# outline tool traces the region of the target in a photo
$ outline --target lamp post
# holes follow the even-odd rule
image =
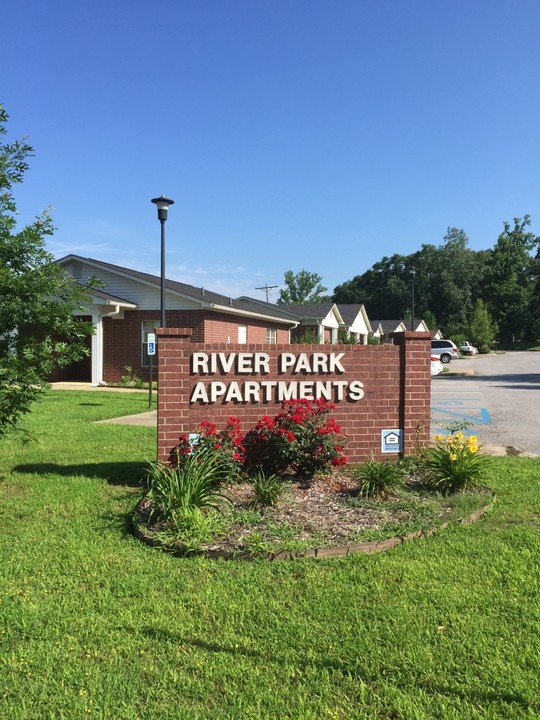
[[[150,201],[157,205],[158,214],[158,218],[161,224],[161,284],[160,307],[160,324],[163,329],[166,325],[165,298],[165,223],[167,219],[168,207],[174,203],[174,201],[163,196],[163,195],[157,198],[154,198]]]
[[[415,281],[416,269],[412,267],[409,272],[411,276],[412,282],[412,313],[411,326],[411,330],[414,331],[415,315]]]

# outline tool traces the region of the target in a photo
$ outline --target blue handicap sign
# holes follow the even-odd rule
[[[155,342],[148,342],[148,355],[155,355]]]

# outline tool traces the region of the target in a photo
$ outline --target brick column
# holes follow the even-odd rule
[[[189,359],[191,348],[190,339],[192,335],[192,328],[160,328],[156,329],[158,353],[158,392],[157,415],[157,459],[163,461],[167,461],[170,449],[176,445],[179,433],[184,431],[184,424],[188,422],[189,414]]]
[[[401,376],[400,381],[400,424],[403,429],[403,445],[404,455],[412,455],[419,449],[429,445],[430,435],[431,409],[431,384],[430,363],[431,333],[406,331],[393,334],[394,343],[400,347]]]

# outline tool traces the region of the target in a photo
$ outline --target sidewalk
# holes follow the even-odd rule
[[[88,382],[52,382],[51,386],[53,390],[69,390],[92,391],[123,392],[131,392],[144,393],[148,394],[148,389],[144,389],[124,387],[115,387],[104,385],[97,386],[93,385]]]
[[[140,389],[119,387],[101,386],[94,386],[89,383],[79,382],[57,382],[51,384],[53,390],[69,390],[90,391],[103,392],[101,391],[114,392],[131,392],[144,393],[148,396],[148,389]],[[95,424],[122,424],[138,426],[157,427],[157,410],[152,410],[146,412],[99,421]],[[157,390],[153,390],[153,394],[156,395]]]

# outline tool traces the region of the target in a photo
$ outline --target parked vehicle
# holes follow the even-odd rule
[[[431,358],[430,368],[431,372],[431,376],[433,377],[439,374],[443,371],[443,367],[439,357],[432,355]]]
[[[459,358],[459,352],[457,346],[452,341],[444,339],[440,339],[438,340],[432,340],[431,345],[431,354],[438,357],[442,363],[447,364],[453,359]]]
[[[464,354],[467,355],[471,355],[478,354],[479,350],[477,348],[467,341],[462,343],[459,347],[459,351]]]

